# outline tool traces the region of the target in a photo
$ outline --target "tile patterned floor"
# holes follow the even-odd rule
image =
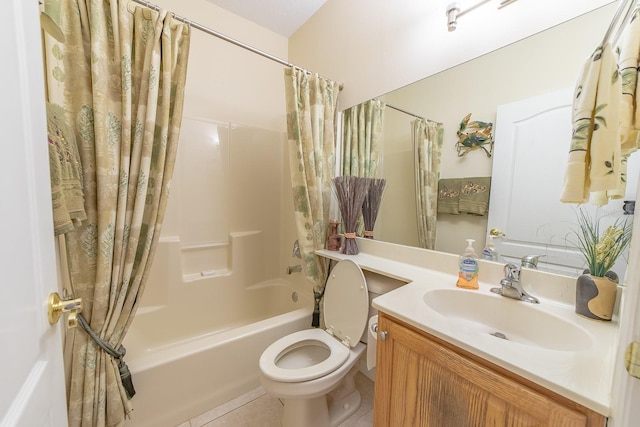
[[[266,394],[264,390],[260,387],[248,393],[196,417],[187,422],[181,424],[176,427],[279,427],[283,409],[281,401]],[[359,371],[356,377],[356,385],[362,396],[362,403],[357,412],[339,426],[341,427],[371,427],[373,423],[373,403],[374,383]]]

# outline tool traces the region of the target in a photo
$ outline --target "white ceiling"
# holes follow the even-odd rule
[[[288,38],[310,18],[327,0],[207,0],[210,2],[235,14]]]

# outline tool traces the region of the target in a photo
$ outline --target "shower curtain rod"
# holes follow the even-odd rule
[[[400,108],[394,106],[390,104],[386,104],[386,107],[390,108],[395,110],[417,118],[425,120],[432,123],[441,124],[440,122],[437,122],[423,117],[407,111]]]
[[[301,67],[291,63],[254,47],[239,41],[216,31],[203,25],[171,12],[173,18],[186,24],[203,32],[221,39],[242,48],[266,58],[279,63],[288,67],[292,67],[302,71],[308,74],[314,74],[314,73]],[[158,11],[162,8],[145,0],[130,0],[132,1],[153,10]],[[343,84],[339,82],[339,89],[342,90]]]
[[[621,17],[624,16],[619,24],[618,30],[612,42],[613,45],[620,36],[622,31],[624,27],[628,22],[630,18],[633,7],[636,2],[635,0],[619,0],[620,2],[617,8],[613,18],[607,30],[603,39],[602,44],[605,44],[610,38],[612,34],[613,30],[620,20]]]
[[[390,108],[395,110],[406,114],[414,117],[422,119],[427,120],[427,119],[423,117],[407,111],[394,106],[390,104],[386,104],[386,107]]]

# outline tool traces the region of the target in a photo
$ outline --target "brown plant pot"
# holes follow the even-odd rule
[[[606,277],[599,277],[588,274],[583,274],[577,278],[576,287],[576,301],[575,312],[588,318],[605,321],[611,321],[617,293],[617,284]]]

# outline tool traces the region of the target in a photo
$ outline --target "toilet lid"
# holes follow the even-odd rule
[[[351,260],[342,260],[332,269],[326,287],[324,297],[324,319],[327,331],[337,337],[341,341],[353,348],[359,342],[367,324],[369,308],[368,290],[363,272],[357,264]]]

